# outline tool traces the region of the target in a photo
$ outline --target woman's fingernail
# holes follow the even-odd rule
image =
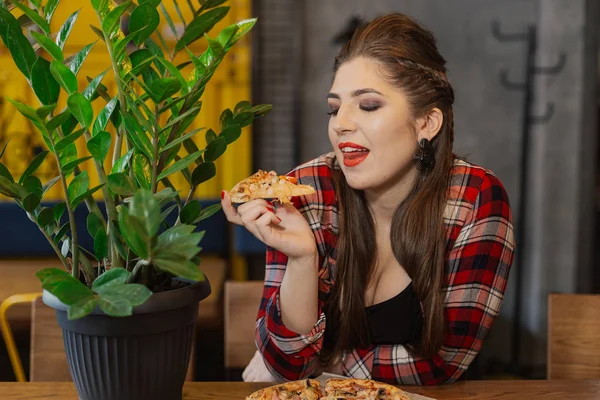
[[[282,221],[281,218],[280,218],[276,216],[276,217],[279,221],[280,223]]]
[[[267,210],[271,212],[274,212],[274,208],[272,207],[267,207]]]
[[[224,199],[225,193],[225,192],[223,189],[221,192],[221,199]]]

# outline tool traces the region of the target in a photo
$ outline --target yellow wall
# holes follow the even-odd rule
[[[251,99],[251,60],[250,37],[246,36],[233,47],[210,82],[202,99],[203,105],[202,111],[188,130],[203,127],[213,128],[218,134],[220,112],[226,107],[233,108],[238,101]],[[8,103],[4,100],[0,106],[0,146],[7,139],[12,140],[2,160],[15,177],[19,177],[32,158],[32,146],[45,146],[40,134]],[[251,129],[247,126],[241,136],[217,162],[217,177],[197,188],[196,198],[218,197],[221,189],[229,189],[238,181],[249,175],[251,171]],[[69,0],[62,0],[53,18],[52,32],[57,32],[68,16],[80,6],[81,12],[64,49],[65,57],[70,56],[97,38],[88,25],[99,25],[89,0],[80,3]],[[0,44],[0,97],[6,96],[37,107],[39,103],[25,79],[15,66],[6,48]],[[94,77],[111,66],[103,43],[98,41],[79,72],[79,89],[83,90],[87,84],[86,76]],[[209,33],[214,38],[222,28],[238,21],[251,17],[251,0],[232,0],[224,4],[232,7],[225,19]],[[57,175],[55,161],[50,156],[37,173],[43,183]],[[168,26],[161,13],[160,31],[170,47],[174,47],[174,39]],[[185,197],[189,188],[184,177],[180,174],[172,181]],[[115,83],[111,71],[104,77],[103,84],[107,86],[111,95],[116,93]],[[89,172],[92,187],[98,183],[97,175],[90,161],[81,165]],[[174,9],[173,0],[163,0],[175,24],[181,23]],[[63,199],[61,186],[57,185],[43,200]],[[191,21],[191,13],[185,0],[178,0],[180,7],[187,21]],[[205,40],[201,40],[189,47],[197,56],[204,50]],[[99,99],[93,102],[96,115],[105,105],[104,99]],[[80,139],[78,143],[80,157],[87,155],[84,140]],[[204,133],[199,132],[196,140],[199,147],[205,146]],[[66,106],[66,96],[63,92],[59,101],[59,110]],[[181,52],[178,61],[188,57]],[[114,132],[114,128],[109,123],[109,131]],[[107,170],[110,161],[107,156]],[[97,192],[96,196],[100,197],[102,192]],[[6,130],[1,126],[6,123]]]

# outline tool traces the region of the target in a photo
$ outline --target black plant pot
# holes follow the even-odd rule
[[[210,283],[207,279],[183,288],[154,294],[142,305],[134,308],[132,316],[121,318],[107,316],[98,308],[91,314],[78,320],[68,320],[65,305],[47,291],[43,292],[43,302],[56,310],[58,323],[62,327],[64,343],[70,372],[81,400],[180,400],[190,358],[194,328],[198,313],[199,302],[211,293]]]

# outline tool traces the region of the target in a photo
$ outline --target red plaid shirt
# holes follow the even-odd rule
[[[447,229],[446,263],[445,279],[443,283],[445,316],[448,326],[444,344],[433,358],[412,357],[403,345],[374,345],[364,348],[357,348],[343,358],[343,373],[347,376],[400,384],[430,385],[448,383],[456,380],[466,370],[481,348],[483,341],[500,309],[513,257],[514,245],[511,211],[507,195],[500,181],[489,171],[463,161],[455,160],[444,218]],[[256,344],[272,374],[284,380],[294,380],[309,377],[316,370],[327,322],[323,310],[333,281],[329,278],[335,268],[335,259],[331,256],[338,230],[338,215],[332,178],[332,169],[337,168],[333,152],[304,164],[290,173],[302,184],[309,184],[316,188],[316,194],[297,199],[295,205],[305,217],[314,233],[319,252],[319,319],[309,335],[300,335],[286,328],[282,321],[279,302],[279,290],[287,264],[287,255],[267,247],[265,285],[256,324]]]

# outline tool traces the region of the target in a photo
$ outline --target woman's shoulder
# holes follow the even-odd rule
[[[320,156],[302,164],[292,170],[288,175],[295,177],[300,184],[309,185],[315,188],[316,192],[321,195],[316,197],[323,197],[322,200],[328,203],[335,201],[334,190],[334,171],[339,169],[334,153],[332,152]]]
[[[508,201],[508,197],[501,181],[491,170],[463,159],[455,158],[451,173],[449,187],[449,200],[465,202],[475,205],[477,199],[481,197],[483,193],[490,193],[499,200]]]

